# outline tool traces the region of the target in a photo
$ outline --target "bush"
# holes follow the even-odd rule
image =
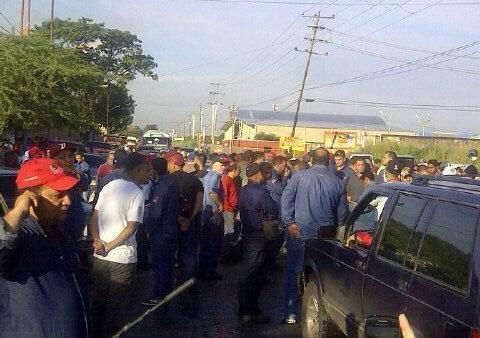
[[[389,150],[393,150],[399,155],[411,155],[416,158],[417,162],[424,161],[431,159],[436,159],[439,161],[447,161],[453,163],[469,163],[468,152],[471,148],[471,146],[457,145],[453,146],[439,145],[434,145],[420,146],[414,142],[411,141],[403,142],[384,141],[376,144],[370,143],[366,144],[362,151],[373,154],[374,158],[382,158],[384,153]]]

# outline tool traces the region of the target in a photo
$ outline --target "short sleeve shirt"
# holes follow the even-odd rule
[[[176,182],[179,194],[183,195],[192,205],[195,203],[195,199],[198,193],[203,191],[203,187],[202,183],[199,178],[192,174],[182,171],[178,171],[171,174],[175,181]]]
[[[135,183],[121,179],[117,179],[107,184],[102,190],[95,208],[98,213],[98,224],[100,239],[107,243],[113,241],[126,227],[128,222],[133,222],[142,223],[144,215],[144,195],[141,189]],[[93,255],[98,258],[118,263],[135,263],[137,260],[137,244],[134,234],[121,245],[110,251],[106,257]]]

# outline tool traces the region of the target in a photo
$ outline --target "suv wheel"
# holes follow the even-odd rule
[[[304,338],[319,338],[324,337],[324,332],[326,321],[324,320],[325,316],[324,310],[319,295],[317,284],[311,279],[306,286],[304,290],[302,301],[302,334]]]

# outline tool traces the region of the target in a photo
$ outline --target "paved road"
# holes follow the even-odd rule
[[[206,337],[219,338],[242,337],[250,338],[261,337],[295,338],[301,337],[299,325],[288,326],[280,324],[282,295],[281,280],[281,272],[273,272],[269,277],[272,281],[264,290],[260,302],[262,310],[273,319],[271,323],[262,325],[247,325],[239,322],[237,315],[237,279],[239,267],[237,266],[222,267],[221,272],[225,276],[224,280],[216,282],[199,282],[198,287],[198,293],[190,292],[174,300],[163,309],[157,311],[146,318],[143,322],[126,333],[122,337],[154,337],[189,338]],[[150,271],[137,274],[137,303],[132,305],[132,318],[142,313],[146,308],[139,303],[144,296],[148,295],[152,281],[152,274]]]

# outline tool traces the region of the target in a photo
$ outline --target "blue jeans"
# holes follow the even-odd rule
[[[298,278],[303,269],[305,245],[304,239],[293,238],[289,236],[287,240],[287,255],[285,271],[284,288],[284,314],[286,315],[298,313],[299,289]]]
[[[174,268],[176,244],[176,234],[166,233],[160,230],[153,233],[150,238],[151,242],[152,265],[155,276],[155,283],[153,293],[154,299],[160,299],[167,295],[173,289],[174,273]]]
[[[191,221],[187,231],[183,232],[184,231],[178,231],[178,240],[180,257],[178,258],[182,259],[185,264],[184,270],[179,282],[183,282],[187,280],[192,277],[198,277],[199,253],[199,238],[200,218],[199,214]]]

